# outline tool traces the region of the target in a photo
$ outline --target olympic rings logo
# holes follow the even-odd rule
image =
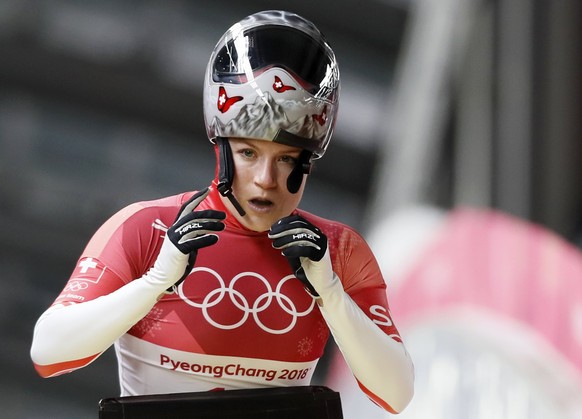
[[[63,291],[67,291],[74,292],[82,290],[87,288],[88,286],[89,285],[85,282],[75,281],[70,281],[66,286]]]
[[[201,303],[190,300],[185,294],[183,289],[184,281],[177,288],[177,292],[181,299],[189,305],[201,309],[204,318],[214,327],[224,330],[230,330],[238,328],[246,322],[250,316],[261,329],[272,334],[284,334],[292,330],[299,318],[306,316],[312,311],[315,305],[314,298],[307,309],[299,311],[292,299],[281,291],[284,284],[291,279],[295,279],[294,275],[288,275],[280,280],[275,290],[273,290],[270,283],[262,276],[253,272],[244,272],[237,275],[232,279],[228,287],[218,273],[208,268],[202,267],[196,267],[190,272],[206,272],[215,278],[219,286],[207,294]],[[226,297],[233,305],[242,312],[242,317],[237,321],[230,324],[224,324],[217,321],[212,318],[209,310],[222,302]],[[275,304],[291,317],[289,324],[281,329],[274,329],[265,325],[261,319],[260,314]],[[235,288],[236,283],[250,277],[260,280],[267,291],[255,298],[253,302],[249,302],[245,295]]]

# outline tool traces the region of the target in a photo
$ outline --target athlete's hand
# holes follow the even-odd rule
[[[331,261],[329,254],[327,238],[317,227],[299,215],[293,215],[281,219],[271,227],[268,235],[273,241],[273,247],[282,250],[282,254],[286,257],[296,277],[302,281],[307,291],[315,297],[319,297],[331,284],[334,278]]]
[[[195,262],[199,249],[215,244],[218,240],[218,235],[214,233],[220,231],[225,227],[223,221],[226,217],[224,212],[212,210],[195,211],[196,207],[205,199],[209,192],[208,187],[192,196],[181,208],[173,225],[168,228],[158,257],[154,266],[157,279],[164,281],[169,290],[183,281],[190,272]]]

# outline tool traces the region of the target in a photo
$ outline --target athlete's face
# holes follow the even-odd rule
[[[230,140],[235,169],[235,173],[232,187],[234,195],[247,214],[242,218],[227,199],[225,202],[237,220],[250,230],[259,231],[266,231],[278,220],[291,214],[297,207],[303,195],[306,175],[304,175],[303,180],[298,192],[294,194],[290,193],[287,188],[287,179],[294,167],[302,149],[268,141],[236,138]]]

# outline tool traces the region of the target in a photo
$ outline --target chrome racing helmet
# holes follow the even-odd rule
[[[208,137],[214,143],[218,137],[239,137],[278,142],[298,147],[312,152],[314,160],[323,156],[331,138],[337,114],[340,87],[339,70],[334,53],[322,34],[313,23],[296,14],[284,11],[270,10],[250,15],[232,26],[219,40],[211,56],[206,70],[204,90],[204,116]]]

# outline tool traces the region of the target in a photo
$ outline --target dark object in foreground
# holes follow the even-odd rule
[[[102,399],[99,403],[99,419],[135,419],[152,418],[177,419],[181,418],[208,419],[224,418],[233,419],[261,419],[265,418],[288,419],[343,419],[339,393],[322,386],[301,386],[295,387],[220,391],[119,397]]]

